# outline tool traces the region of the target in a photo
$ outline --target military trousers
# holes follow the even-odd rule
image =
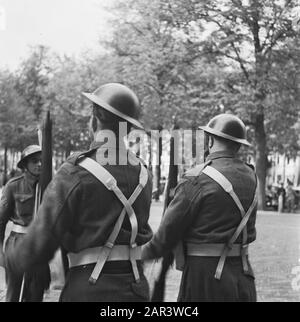
[[[149,285],[144,275],[141,263],[138,260],[138,266],[140,277],[139,284],[135,281],[130,261],[109,261],[111,262],[106,262],[98,279],[96,284],[89,284],[89,278],[95,265],[93,264],[84,265],[70,268],[66,277],[66,281],[60,297],[60,302],[144,302],[149,301],[150,297],[149,290]]]
[[[50,270],[48,264],[43,265],[39,265],[35,267],[31,270],[27,272],[22,276],[16,275],[8,269],[6,269],[6,281],[7,285],[6,298],[6,302],[19,302],[22,285],[24,278],[24,283],[22,295],[22,302],[43,302],[44,291],[49,288],[50,280]],[[6,242],[5,251],[13,251],[14,246],[17,241],[22,238],[23,234],[12,232],[11,233]]]
[[[225,263],[220,281],[214,278],[215,273],[219,259],[219,257],[206,257],[188,256],[186,260],[185,266],[183,271],[178,299],[179,302],[254,302],[256,301],[256,289],[254,275],[248,259],[249,269],[250,267],[249,274],[246,275],[243,270],[242,260],[241,257],[227,257]]]

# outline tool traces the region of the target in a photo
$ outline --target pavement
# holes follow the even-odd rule
[[[273,212],[259,212],[257,218],[257,239],[252,245],[250,251],[250,258],[256,277],[256,281],[258,301],[263,302],[300,302],[300,214],[289,214]],[[44,302],[57,302],[64,282],[61,270],[60,255],[58,252],[54,259],[50,264],[52,275],[52,283],[49,291],[45,292]],[[179,286],[181,273],[173,268],[168,272],[166,284],[166,288],[165,301],[175,302],[177,297]],[[162,211],[162,202],[153,202],[151,209],[150,220],[150,224],[153,230],[156,231],[161,219]],[[150,289],[152,289],[155,277],[159,270],[159,263],[155,262],[145,267],[145,273],[148,278],[150,285]],[[4,301],[5,291],[0,292],[0,301]]]

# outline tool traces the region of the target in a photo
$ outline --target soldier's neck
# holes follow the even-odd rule
[[[28,182],[32,185],[33,185],[38,181],[39,177],[34,175],[27,171],[26,170],[24,174]]]
[[[228,149],[228,147],[220,142],[216,140],[214,140],[214,144],[209,149],[209,153],[212,154],[210,153],[223,152],[227,152],[232,154],[236,154],[230,149]]]
[[[227,149],[223,147],[219,147],[221,148],[210,148],[209,153],[209,155],[214,155],[218,154],[231,155],[232,157],[236,157],[238,155],[231,150]]]

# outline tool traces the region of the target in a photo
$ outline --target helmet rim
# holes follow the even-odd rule
[[[23,150],[21,154],[21,158],[17,164],[17,167],[21,169],[23,169],[24,165],[24,163],[28,158],[37,153],[41,153],[42,151],[40,146],[36,145],[31,145],[29,146],[28,146]],[[29,150],[31,147],[32,151],[27,154],[26,150]]]
[[[201,129],[205,132],[209,133],[213,135],[227,139],[247,146],[252,146],[252,144],[245,139],[242,139],[236,138],[230,135],[224,133],[220,131],[218,131],[207,126],[200,126],[199,129]]]
[[[248,141],[246,137],[247,131],[245,125],[241,119],[235,115],[228,113],[223,113],[215,116],[208,122],[206,126],[198,127],[206,132],[219,137],[248,146],[253,146]]]
[[[92,102],[103,108],[109,112],[121,118],[130,123],[134,126],[140,129],[144,130],[144,126],[135,118],[121,111],[114,107],[99,96],[102,93],[98,94],[101,89],[106,87],[113,86],[113,85],[118,88],[119,87],[121,91],[125,89],[125,94],[127,90],[130,96],[131,91],[136,98],[137,102],[138,105],[138,99],[136,96],[130,89],[123,85],[118,83],[109,83],[101,86],[96,89],[93,93],[83,92],[82,95],[84,96]],[[135,99],[133,96],[133,100]]]

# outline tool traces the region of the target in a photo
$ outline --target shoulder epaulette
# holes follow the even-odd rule
[[[211,163],[211,161],[207,161],[207,162],[201,164],[187,171],[184,176],[187,177],[195,177],[199,176],[205,167],[210,163]]]
[[[67,162],[74,164],[76,164],[80,158],[86,155],[88,151],[82,151],[78,152],[75,152],[70,155],[67,159]]]
[[[9,181],[5,184],[9,184],[20,180],[24,177],[24,174],[22,174],[22,175],[14,177],[8,180]]]
[[[77,170],[76,166],[81,159],[82,158],[86,155],[88,151],[82,152],[78,151],[80,152],[75,152],[70,155],[65,162],[61,165],[59,169],[64,169],[64,171],[66,171],[70,174],[71,174],[77,171]]]
[[[184,175],[186,177],[194,177],[200,175],[200,174],[204,167],[204,164],[201,164],[187,171]]]

